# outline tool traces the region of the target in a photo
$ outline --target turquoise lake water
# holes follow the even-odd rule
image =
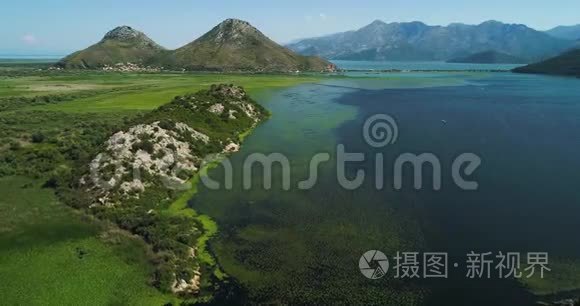
[[[425,73],[383,74],[370,77],[353,74],[351,78],[332,79],[265,93],[256,99],[272,112],[272,118],[257,128],[246,140],[241,151],[231,157],[234,173],[233,190],[211,190],[202,187],[190,205],[219,222],[220,234],[210,244],[225,271],[236,278],[248,291],[244,298],[254,302],[276,302],[296,304],[319,304],[464,305],[515,305],[533,303],[536,298],[515,280],[465,280],[464,256],[469,251],[488,252],[548,252],[554,261],[565,259],[580,263],[580,240],[576,234],[580,224],[580,158],[580,80],[575,79],[504,73]],[[456,269],[450,268],[451,278],[443,281],[397,280],[392,274],[379,280],[367,280],[359,271],[358,260],[365,251],[377,249],[392,257],[398,251],[437,251],[449,253],[450,261],[463,263]],[[401,153],[432,153],[441,160],[442,190],[412,189],[412,176],[404,176],[402,190],[392,189],[393,162]],[[242,185],[242,166],[246,157],[255,152],[284,154],[290,160],[292,189],[283,191],[280,176],[276,176],[271,191],[262,187],[262,173],[253,171],[252,189],[245,190]],[[371,177],[375,175],[373,155],[383,153],[387,184],[384,189],[377,190],[372,179],[356,190],[345,190],[337,182],[336,147],[342,143],[348,152],[362,152],[367,161],[349,164],[345,172],[352,177],[361,168]],[[362,139],[364,121],[374,114],[388,114],[396,120],[399,136],[394,144],[377,150]],[[483,163],[470,178],[479,184],[478,191],[464,191],[454,185],[451,176],[451,163],[456,156],[468,152],[478,155]],[[323,152],[331,153],[331,161],[321,165],[318,182],[311,190],[296,189],[297,182],[307,178],[311,156]],[[209,172],[212,179],[223,180],[223,171],[219,168]],[[433,178],[426,170],[424,185],[429,186]],[[274,168],[274,175],[280,175],[280,168]]]

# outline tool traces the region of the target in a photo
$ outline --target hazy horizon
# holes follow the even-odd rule
[[[447,25],[453,23],[476,24],[490,20],[520,24],[542,31],[561,25],[574,25],[580,23],[576,13],[580,10],[580,2],[565,0],[552,2],[548,5],[530,5],[528,1],[518,0],[509,2],[494,0],[478,3],[467,3],[457,0],[443,0],[436,3],[423,1],[412,2],[367,0],[364,4],[352,1],[344,1],[339,4],[325,0],[316,2],[300,0],[289,3],[274,3],[258,0],[252,0],[241,3],[230,1],[220,3],[172,1],[161,3],[144,3],[132,0],[119,3],[110,0],[86,3],[79,3],[68,0],[56,0],[51,3],[29,0],[6,4],[4,17],[0,23],[0,55],[64,55],[86,47],[100,40],[106,32],[119,25],[129,25],[141,31],[166,48],[174,49],[192,41],[225,19],[236,18],[248,21],[276,42],[284,44],[303,38],[316,37],[360,28],[376,20],[387,22],[401,22],[420,21],[430,25]]]

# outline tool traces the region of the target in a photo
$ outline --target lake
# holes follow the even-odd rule
[[[380,62],[372,61],[351,61],[337,60],[332,62],[337,65],[340,69],[353,70],[391,70],[414,71],[418,70],[437,71],[448,70],[446,71],[465,70],[503,70],[508,71],[524,65],[521,64],[487,64],[465,63],[449,63],[442,61],[428,61],[418,62],[412,61],[408,62],[402,61],[384,61]]]
[[[200,193],[189,202],[193,208],[216,219],[221,233],[210,243],[224,271],[236,278],[246,289],[249,301],[298,304],[487,305],[532,304],[537,298],[525,286],[533,286],[536,292],[549,293],[555,283],[560,290],[572,290],[579,287],[580,247],[577,230],[580,226],[580,171],[580,80],[575,79],[505,73],[437,73],[412,72],[365,76],[353,73],[350,78],[333,79],[264,93],[255,98],[274,114],[246,139],[241,151],[230,158],[234,171],[234,184],[232,190],[213,190],[200,186]],[[466,280],[466,253],[471,252],[548,252],[558,282],[526,281],[490,279]],[[450,267],[448,280],[401,279],[393,277],[393,270],[379,280],[366,279],[359,271],[359,257],[368,250],[381,250],[391,259],[398,252],[418,252],[433,251],[449,253],[449,263],[458,263],[458,268]],[[401,189],[393,188],[395,158],[406,153],[430,153],[439,159],[441,166],[441,190],[430,189],[435,176],[428,166],[424,168],[424,189],[414,190],[412,173],[406,168]],[[283,189],[280,167],[274,168],[272,189],[262,187],[263,174],[253,170],[251,186],[248,190],[241,185],[245,158],[256,153],[282,153],[291,164],[291,189]],[[366,161],[347,164],[345,174],[352,179],[361,168],[370,179],[376,176],[376,154],[384,155],[385,188],[377,189],[374,180],[368,179],[358,188],[349,191],[341,186],[337,178],[337,146],[341,143],[348,152],[361,152]],[[362,131],[366,120],[375,114],[389,114],[396,122],[399,137],[389,145],[377,149],[365,141]],[[478,190],[463,190],[454,183],[451,170],[454,159],[462,153],[474,153],[482,163],[468,179],[478,182]],[[297,189],[297,183],[308,178],[311,158],[318,153],[329,153],[330,161],[320,165],[316,185],[308,190]],[[216,167],[209,176],[223,182],[223,170]]]

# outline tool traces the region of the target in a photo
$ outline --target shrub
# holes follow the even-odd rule
[[[36,132],[31,135],[31,141],[34,143],[42,143],[45,139],[44,133],[43,135],[42,132]]]
[[[173,121],[164,119],[166,120],[164,120],[160,121],[158,125],[161,128],[167,130],[173,130],[175,127],[175,123]]]
[[[147,140],[143,140],[143,141],[135,143],[132,147],[133,151],[143,150],[144,151],[150,154],[153,154],[154,152],[154,145],[151,141]]]

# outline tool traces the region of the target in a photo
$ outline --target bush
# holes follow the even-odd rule
[[[34,143],[42,143],[45,139],[45,135],[40,132],[36,132],[31,135],[31,141]]]
[[[169,120],[163,120],[159,122],[158,126],[163,129],[168,130],[173,130],[175,127],[175,123]]]
[[[150,154],[153,154],[154,152],[154,145],[151,141],[147,140],[143,140],[143,141],[135,143],[132,147],[133,151],[143,150],[144,151]]]

